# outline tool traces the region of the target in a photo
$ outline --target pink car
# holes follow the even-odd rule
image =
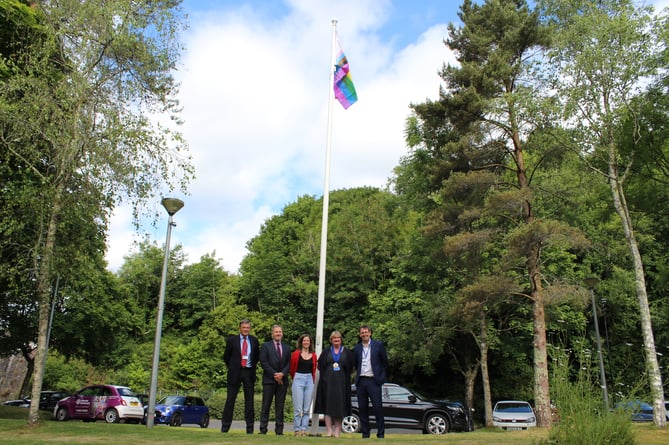
[[[139,423],[144,415],[144,409],[139,399],[134,392],[127,387],[111,385],[92,385],[84,388],[73,395],[61,400],[56,404],[53,413],[56,420],[63,421],[70,419],[81,419],[85,421],[95,421],[102,418],[108,423],[124,422],[127,420]]]

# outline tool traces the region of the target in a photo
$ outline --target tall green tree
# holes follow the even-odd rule
[[[431,137],[424,142],[444,141],[443,135],[450,135],[438,149],[446,153],[440,157],[449,161],[442,164],[442,188],[433,197],[440,204],[432,213],[429,230],[446,237],[444,247],[460,270],[467,270],[469,295],[487,295],[499,298],[520,298],[531,302],[531,312],[535,403],[539,426],[550,426],[551,419],[546,338],[546,306],[549,299],[546,284],[558,285],[547,280],[543,267],[544,255],[551,250],[560,252],[584,241],[577,231],[541,212],[533,183],[546,157],[550,157],[552,148],[537,143],[537,133],[546,123],[539,107],[537,86],[530,81],[534,58],[549,42],[548,30],[541,25],[539,15],[522,0],[492,0],[479,4],[465,0],[460,9],[461,28],[451,23],[446,44],[455,52],[459,65],[445,67],[442,72],[444,83],[437,106],[430,103],[413,108],[423,125],[422,133]],[[442,122],[434,118],[441,114]]]
[[[184,141],[174,127],[160,126],[153,117],[162,114],[178,119],[177,86],[172,76],[181,49],[178,34],[184,23],[178,0],[129,2],[118,0],[105,2],[57,0],[32,2],[29,11],[44,32],[16,51],[21,55],[5,62],[9,74],[0,86],[0,120],[3,124],[1,144],[4,152],[10,153],[21,167],[39,179],[44,204],[39,233],[30,252],[35,272],[35,293],[39,307],[37,344],[29,423],[40,421],[37,403],[42,383],[52,283],[58,272],[55,252],[59,245],[68,243],[59,231],[59,224],[77,202],[76,190],[95,196],[104,196],[97,218],[104,222],[114,204],[126,198],[136,203],[152,198],[164,186],[185,188],[192,172]]]
[[[133,322],[129,325],[137,328],[134,336],[141,338],[146,335],[146,331],[153,331],[151,325],[155,327],[155,323],[164,258],[164,248],[155,243],[145,239],[137,245],[137,251],[124,256],[124,262],[117,273],[121,294],[125,305],[131,308]],[[174,300],[180,298],[179,289],[183,284],[178,285],[178,278],[181,273],[187,258],[180,244],[170,248],[168,263],[168,270],[165,308]],[[172,324],[173,311],[166,311],[164,322],[164,327]]]
[[[225,296],[236,294],[236,277],[228,274],[222,267],[218,259],[214,257],[215,252],[201,257],[198,263],[185,265],[177,272],[168,297],[165,304],[166,319],[165,328],[189,337],[194,335],[212,310],[225,301]]]
[[[328,242],[324,328],[326,338],[333,329],[343,331],[346,342],[355,341],[358,325],[370,316],[369,301],[375,296],[383,293],[391,273],[390,265],[399,245],[398,231],[404,226],[400,223],[402,213],[393,194],[370,188],[335,191],[331,193]],[[240,302],[284,324],[284,337],[296,339],[301,333],[314,331],[316,319],[322,202],[312,197],[300,197],[298,201],[285,207],[281,214],[267,220],[258,235],[248,243],[249,254],[243,260],[240,269]]]
[[[563,106],[562,120],[571,130],[569,139],[560,139],[564,144],[581,155],[591,168],[602,176],[608,183],[614,208],[619,217],[630,252],[641,321],[641,333],[644,341],[646,368],[653,401],[655,425],[665,427],[666,423],[662,378],[658,363],[651,319],[644,266],[626,193],[626,183],[639,157],[638,137],[634,136],[626,148],[616,136],[626,118],[633,123],[630,129],[636,136],[639,125],[639,110],[633,98],[639,95],[644,85],[663,68],[661,54],[667,42],[657,36],[666,38],[666,18],[654,16],[652,8],[637,6],[632,0],[568,1],[545,0],[538,3],[555,32],[555,40],[547,65],[557,99]]]

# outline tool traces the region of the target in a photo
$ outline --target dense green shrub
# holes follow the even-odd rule
[[[211,418],[216,419],[221,418],[227,394],[225,390],[215,392],[205,401],[209,408]],[[236,400],[233,418],[235,420],[244,420],[244,401],[243,390],[240,390]],[[291,393],[289,388],[284,409],[284,423],[293,422],[293,410]],[[261,394],[257,393],[254,395],[255,417],[256,421],[259,421],[260,417],[262,398]],[[275,417],[274,402],[270,410],[270,429],[273,429],[273,424]]]
[[[543,445],[633,445],[637,443],[632,431],[632,424],[629,413],[618,410],[614,411],[605,409],[601,389],[596,377],[598,370],[597,365],[592,362],[586,353],[576,359],[582,365],[575,376],[570,376],[570,370],[569,361],[573,359],[562,349],[556,349],[552,376],[551,391],[555,401],[558,414],[556,423],[550,432],[547,440],[539,443]]]

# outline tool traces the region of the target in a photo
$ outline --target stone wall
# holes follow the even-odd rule
[[[21,396],[19,393],[24,379],[27,372],[27,364],[22,355],[19,354],[8,357],[0,358],[0,401],[19,399]]]

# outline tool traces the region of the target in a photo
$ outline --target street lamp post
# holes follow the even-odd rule
[[[609,409],[608,397],[608,393],[603,359],[602,352],[601,341],[598,323],[594,288],[597,284],[599,280],[595,277],[589,277],[584,280],[586,285],[590,289],[594,324],[595,330],[600,372],[601,386],[603,393],[604,403],[607,413]]]
[[[153,356],[151,379],[151,383],[149,395],[149,401],[147,411],[146,425],[149,429],[154,426],[155,410],[160,348],[165,295],[170,245],[171,231],[172,227],[176,225],[173,221],[173,215],[179,211],[184,205],[183,201],[175,198],[163,198],[161,203],[166,210],[169,216],[166,240],[164,252],[164,257],[159,295]]]

